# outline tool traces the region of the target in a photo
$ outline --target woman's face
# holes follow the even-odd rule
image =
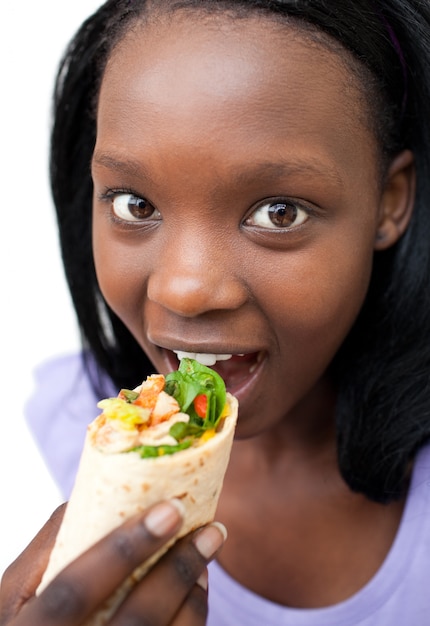
[[[92,167],[94,182],[94,254],[99,284],[108,304],[125,323],[159,371],[165,373],[177,367],[176,351],[201,354],[210,362],[220,355],[233,355],[215,366],[241,404],[238,436],[249,436],[280,422],[318,396],[323,375],[358,314],[368,288],[381,193],[379,184],[375,140],[366,125],[366,114],[356,81],[340,57],[291,28],[262,17],[234,20],[227,16],[209,17],[176,14],[139,27],[125,37],[109,61],[102,84],[97,117],[97,140]]]

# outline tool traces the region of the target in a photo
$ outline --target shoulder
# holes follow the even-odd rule
[[[64,496],[68,497],[75,476],[88,423],[98,415],[97,403],[99,399],[94,391],[88,372],[88,355],[77,353],[53,358],[37,366],[34,372],[34,387],[25,405],[25,416],[28,426],[53,477],[59,486]],[[113,385],[106,375],[106,387],[113,390]]]
[[[95,395],[84,361],[82,352],[53,358],[38,365],[33,372],[34,386],[31,394],[26,404],[26,416],[31,429],[37,434],[42,428],[45,433],[45,428],[52,425],[51,418],[52,413],[58,411],[63,415],[67,415],[75,421],[86,420],[80,409],[93,405],[96,400]]]

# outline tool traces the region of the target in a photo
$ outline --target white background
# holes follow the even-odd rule
[[[76,350],[79,344],[76,324],[61,265],[54,214],[48,183],[48,149],[51,95],[56,67],[66,44],[82,21],[100,5],[102,0],[38,0],[22,0],[18,2],[4,2],[1,9],[0,66],[1,85],[0,108],[0,284],[1,291],[0,344],[0,395],[0,574],[25,546],[61,500],[60,496],[26,427],[23,416],[23,406],[32,388],[32,369],[40,362],[53,356]]]

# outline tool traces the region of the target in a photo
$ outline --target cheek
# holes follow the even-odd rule
[[[95,218],[93,228],[93,249],[95,266],[98,283],[103,296],[110,307],[123,322],[133,334],[140,322],[141,310],[141,297],[146,283],[145,268],[147,267],[141,245],[139,249],[139,254],[135,254],[129,245],[125,247],[117,237],[112,237],[108,229],[99,226]]]
[[[363,304],[371,277],[373,252],[371,246],[366,243],[360,250],[357,246],[353,251],[347,245],[343,248],[329,246],[316,250],[312,254],[288,255],[283,263],[278,263],[276,276],[270,275],[265,282],[260,284],[260,292],[259,301],[263,304],[266,313],[277,332],[279,344],[303,348],[303,355],[308,357],[307,349],[314,352],[319,348],[323,360],[330,360],[350,330]]]

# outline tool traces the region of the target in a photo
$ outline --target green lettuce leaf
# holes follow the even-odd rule
[[[165,391],[176,399],[180,407],[181,411],[190,415],[190,424],[198,425],[204,429],[216,428],[218,423],[226,402],[226,390],[224,381],[215,371],[203,365],[192,359],[185,358],[181,360],[178,370],[167,375]],[[194,399],[200,394],[207,395],[208,407],[206,418],[203,420],[196,414],[193,404]]]
[[[192,439],[179,443],[176,445],[163,445],[155,446],[145,445],[139,446],[128,451],[129,452],[137,452],[143,458],[153,458],[173,454],[181,450],[184,450],[192,445]]]

